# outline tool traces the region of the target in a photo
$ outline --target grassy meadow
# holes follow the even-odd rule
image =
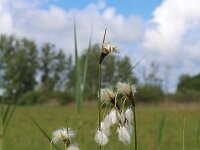
[[[185,144],[185,150],[199,150],[200,148],[200,104],[189,104],[153,105],[143,105],[141,104],[136,107],[137,123],[138,147],[139,150],[183,150],[183,137],[184,117],[185,115],[185,126],[184,130]],[[39,106],[21,107],[17,107],[12,119],[8,127],[4,141],[5,150],[49,150],[49,142],[33,123],[29,117],[33,117],[46,132],[51,136],[52,131],[62,127],[66,127],[66,120],[67,118],[69,127],[76,129],[77,125],[76,110],[74,103],[66,106]],[[78,134],[78,142],[81,150],[93,150],[98,149],[98,147],[94,140],[94,136],[97,125],[97,106],[93,104],[85,104],[81,113],[81,120],[83,124]],[[105,146],[104,150],[120,150],[125,149],[130,150],[134,149],[133,143],[130,145],[125,147],[122,143],[118,141],[116,132],[112,130],[112,137],[111,135],[109,144]],[[161,138],[160,147],[158,141],[159,125],[162,121],[165,117]]]

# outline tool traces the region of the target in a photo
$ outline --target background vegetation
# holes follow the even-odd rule
[[[28,105],[42,103],[64,104],[70,102],[74,99],[75,75],[75,67],[74,58],[70,55],[66,56],[65,50],[59,49],[54,45],[49,43],[38,45],[33,41],[25,38],[19,38],[15,36],[0,35],[0,77],[1,85],[0,89],[4,94],[4,98],[7,103],[17,103],[21,105]],[[140,102],[160,102],[167,99],[174,100],[180,102],[186,102],[199,101],[200,93],[200,74],[193,77],[186,75],[182,75],[179,80],[176,93],[172,94],[168,94],[167,81],[169,77],[169,67],[163,78],[159,76],[160,70],[159,72],[160,65],[154,61],[150,63],[148,71],[143,68],[143,77],[142,81],[131,71],[134,66],[132,65],[128,56],[123,57],[119,57],[115,55],[110,55],[108,59],[103,63],[102,70],[103,77],[102,82],[102,86],[107,86],[108,80],[111,85],[123,79],[124,75],[137,84],[138,88],[137,100]],[[97,87],[98,65],[97,61],[99,56],[99,45],[95,44],[91,48],[89,59],[87,79],[86,78],[84,97],[89,100],[95,100],[97,93]],[[80,69],[83,73],[84,61],[87,55],[87,49],[80,55]]]
[[[6,129],[1,136],[4,141],[2,145],[5,149],[13,149],[17,150],[26,149],[49,149],[49,142],[33,123],[30,118],[36,119],[41,128],[51,137],[52,131],[58,128],[66,126],[66,119],[69,126],[74,128],[82,126],[77,135],[80,148],[89,150],[98,148],[94,141],[94,135],[97,123],[97,112],[96,99],[98,88],[98,69],[99,45],[93,45],[90,50],[87,74],[84,90],[84,106],[80,116],[75,108],[75,104],[70,102],[74,101],[75,97],[76,73],[75,59],[70,55],[66,55],[65,51],[57,48],[54,44],[46,43],[38,46],[34,41],[24,38],[19,38],[15,36],[0,35],[0,86],[2,107],[7,107],[4,111],[3,116],[12,116],[8,126],[6,124]],[[162,78],[160,75],[160,64],[154,61],[151,62],[147,70],[143,67],[143,77],[137,77],[133,71],[133,66],[128,56],[123,57],[119,57],[115,55],[109,55],[107,60],[102,65],[102,86],[104,87],[112,85],[119,81],[122,81],[125,77],[137,84],[138,90],[136,97],[136,102],[151,103],[150,105],[137,105],[136,111],[138,120],[137,121],[138,148],[142,150],[160,149],[164,150],[172,149],[170,150],[183,149],[199,150],[200,134],[199,104],[189,104],[189,102],[200,102],[200,75],[192,76],[186,75],[182,75],[179,80],[176,93],[172,94],[168,93],[169,67],[166,67],[165,74]],[[117,137],[114,132],[110,144],[106,145],[106,149],[124,149],[124,144],[117,142]],[[79,56],[80,70],[81,75],[84,71],[84,63],[87,57],[88,48]],[[33,106],[21,106],[10,108],[11,105],[4,105],[4,103],[22,105],[35,105]],[[173,102],[187,102],[187,104],[177,104],[170,105],[161,102]],[[132,149],[133,143],[125,148]],[[55,104],[61,104],[66,106],[55,106]],[[45,104],[54,105],[53,108]]]

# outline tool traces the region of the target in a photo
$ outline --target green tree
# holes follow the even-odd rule
[[[36,77],[37,61],[37,50],[35,42],[27,39],[26,38],[20,39],[15,38],[17,37],[12,36],[8,37],[4,36],[3,39],[0,44],[1,45],[1,49],[3,52],[2,57],[3,55],[3,74],[4,86],[6,94],[9,97],[13,97],[17,99],[23,94],[29,91],[29,90],[33,90],[36,84],[35,75]]]
[[[183,100],[188,102],[193,101],[198,101],[200,100],[199,96],[200,98],[200,74],[198,74],[194,76],[190,76],[186,74],[184,74],[180,76],[179,81],[177,85],[177,90],[175,95],[174,95],[176,100],[183,101]]]
[[[149,65],[147,70],[146,66],[144,69],[143,67],[143,77],[144,83],[140,83],[138,87],[138,91],[139,91],[136,95],[137,99],[139,99],[139,101],[150,102],[157,102],[163,100],[165,95],[164,96],[164,92],[162,88],[162,80],[159,75],[160,71],[160,66],[156,61],[152,61]]]
[[[177,86],[177,91],[192,90],[200,91],[200,74],[196,75],[192,77],[188,76],[190,75],[184,74],[180,76],[178,85]]]
[[[66,91],[68,91],[72,93],[74,92],[76,78],[75,80],[75,67],[73,65],[72,55],[69,55],[69,57],[67,57],[67,62],[66,71],[67,69],[66,76],[66,80],[65,78],[66,82],[66,86],[65,84]]]
[[[56,56],[55,55],[55,51],[53,50],[55,46],[48,43],[47,43],[43,45],[42,50],[41,56],[39,58],[40,66],[39,68],[41,75],[42,73],[41,78],[41,82],[43,86],[48,86],[45,84],[49,84],[46,82],[50,82],[50,78],[52,78],[52,75],[54,67],[54,61]],[[51,88],[49,87],[51,89],[47,89],[52,91],[54,87],[53,85]]]
[[[64,80],[66,80],[68,63],[66,59],[66,56],[62,50],[61,50],[56,54],[55,58],[54,67],[53,66],[54,72],[54,79],[56,80],[55,89],[58,90],[63,90],[65,86],[66,81]]]
[[[64,90],[65,85],[66,81],[67,69],[67,63],[66,56],[62,50],[57,50],[55,46],[49,43],[47,43],[42,46],[39,62],[40,65],[39,70],[39,71],[41,75],[41,82],[40,91],[45,94],[44,95],[57,90]]]

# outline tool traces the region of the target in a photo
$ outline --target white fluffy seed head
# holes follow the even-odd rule
[[[52,133],[52,142],[56,144],[58,142],[59,142],[66,140],[71,140],[71,137],[72,139],[75,135],[75,132],[70,128],[62,128],[57,130],[53,132]]]
[[[116,87],[119,92],[120,93],[126,95],[130,95],[132,92],[133,96],[134,96],[136,92],[136,85],[131,85],[127,83],[122,82],[118,82],[116,86]]]
[[[102,146],[105,146],[107,144],[109,140],[106,134],[99,129],[96,131],[95,138],[96,143]]]
[[[115,46],[108,43],[105,43],[103,46],[102,53],[108,54],[112,52],[118,52],[118,48]]]
[[[133,112],[131,108],[132,107],[128,107],[125,112],[125,117],[128,121],[130,124],[133,120]]]
[[[110,122],[107,122],[107,120],[103,120],[100,125],[102,132],[106,134],[108,137],[110,134]]]
[[[103,118],[102,122],[104,122],[108,128],[109,127],[111,126],[111,122],[109,114],[108,114]]]
[[[126,122],[124,125],[125,127],[132,136],[133,133],[133,127],[130,123]]]
[[[126,146],[127,145],[131,143],[131,136],[128,130],[125,126],[119,126],[117,130],[119,141],[123,142]]]
[[[119,113],[116,109],[112,109],[109,114],[109,118],[111,125],[113,125],[117,123],[118,123],[117,113]]]
[[[66,149],[69,150],[79,150],[79,147],[76,145],[71,145]]]
[[[117,115],[118,119],[122,125],[123,124],[124,124],[126,120],[125,116],[123,112],[119,113],[118,111]]]
[[[113,90],[108,88],[104,88],[102,89],[101,90],[101,102],[106,102],[107,104],[111,102],[111,100],[115,98],[115,94]]]

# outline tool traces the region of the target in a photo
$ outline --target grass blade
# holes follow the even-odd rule
[[[3,113],[3,122],[2,120],[3,124],[4,124],[8,115],[11,108],[11,105],[6,105],[8,106],[4,106],[6,107],[4,112]]]
[[[196,145],[198,150],[200,147],[200,118],[198,122],[197,131],[196,140],[197,144]]]
[[[30,117],[30,118],[35,125],[39,130],[45,137],[46,138],[47,138],[49,142],[51,142],[51,138],[45,131],[34,119]],[[60,149],[53,143],[53,146],[58,150]]]
[[[83,86],[82,93],[84,90],[85,85],[87,74],[88,64],[89,60],[89,56],[91,49],[92,36],[93,30],[93,26],[91,26],[91,31],[89,43],[87,54],[85,61],[84,67],[83,78]],[[82,95],[83,97],[83,94]]]
[[[40,131],[42,134],[43,132],[43,134],[51,143],[51,138],[49,136],[44,130],[34,119],[30,117],[30,118],[32,121]]]
[[[165,117],[164,114],[158,123],[158,132],[156,133],[158,133],[157,137],[157,141],[158,149],[160,149],[162,138],[163,137],[163,133],[165,122]]]
[[[8,114],[8,117],[6,118],[4,127],[5,133],[7,128],[7,127],[11,119],[16,108],[16,105],[12,106]]]
[[[184,115],[183,127],[182,134],[182,149],[185,150],[185,129],[186,119]]]
[[[82,105],[81,94],[81,89],[80,74],[80,67],[78,55],[77,40],[76,27],[76,23],[74,20],[74,42],[75,46],[74,44],[75,48],[75,60],[76,76],[76,81],[75,90],[76,104],[77,112],[78,116],[80,114],[80,110]]]

